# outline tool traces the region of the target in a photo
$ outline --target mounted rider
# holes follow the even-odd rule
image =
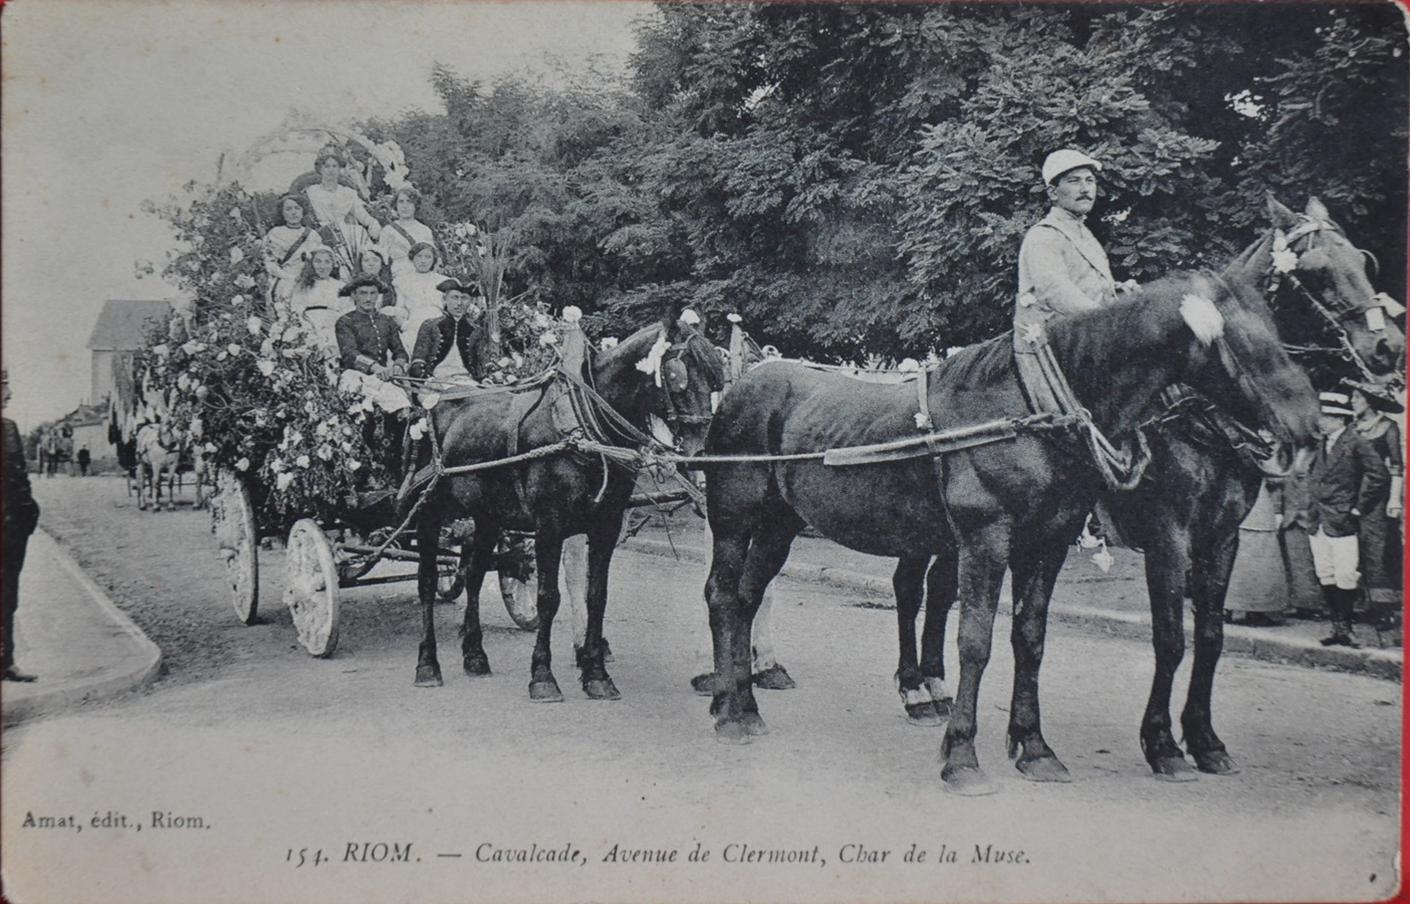
[[[1118,292],[1134,288],[1134,283],[1115,283],[1106,253],[1085,222],[1097,196],[1102,163],[1079,151],[1066,148],[1049,153],[1042,166],[1042,177],[1052,207],[1045,217],[1028,230],[1020,249],[1018,265],[1018,295],[1013,318],[1014,353],[1020,376],[1036,410],[1066,413],[1073,403],[1054,386],[1054,375],[1061,379],[1046,343],[1046,324],[1054,318],[1107,307],[1118,300]]]

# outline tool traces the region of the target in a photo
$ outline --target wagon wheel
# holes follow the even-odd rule
[[[518,627],[525,630],[535,630],[539,625],[537,602],[538,583],[533,536],[505,534],[496,552],[496,568],[502,597],[509,615]]]
[[[314,657],[329,657],[334,651],[338,640],[339,618],[339,588],[338,573],[331,544],[317,523],[309,519],[301,519],[292,526],[287,543],[287,577],[284,601],[290,611],[301,645]]]
[[[235,610],[242,623],[250,625],[256,622],[259,589],[257,551],[258,539],[254,516],[254,508],[248,488],[238,477],[231,473],[222,471],[218,478],[216,494],[212,506],[212,531],[226,566],[227,577]]]

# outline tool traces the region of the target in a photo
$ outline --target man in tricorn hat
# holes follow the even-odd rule
[[[403,390],[386,382],[391,377],[404,373],[408,358],[396,321],[378,311],[380,297],[387,287],[375,276],[365,275],[354,280],[339,290],[340,297],[352,297],[355,310],[341,316],[334,326],[344,373],[339,387],[347,391],[360,391],[385,411],[394,413],[410,406],[410,401]]]
[[[0,565],[3,570],[3,678],[8,681],[33,682],[35,677],[20,671],[15,665],[14,624],[19,601],[19,582],[29,538],[36,528],[39,516],[39,507],[32,494],[21,437],[15,422],[8,418],[3,418],[3,469],[4,473],[3,496],[3,556]],[[7,406],[11,396],[7,369],[0,368],[0,397]]]
[[[1354,428],[1348,429],[1354,416],[1349,395],[1339,392],[1320,393],[1319,430],[1323,438],[1314,459],[1310,475],[1309,537],[1315,570],[1331,615],[1332,631],[1322,645],[1358,646],[1353,636],[1352,620],[1360,583],[1358,528],[1361,517],[1375,505],[1383,505],[1389,478],[1385,465]]]
[[[428,376],[447,381],[477,381],[483,378],[484,371],[482,335],[472,308],[479,287],[462,283],[456,279],[446,279],[436,286],[442,294],[444,313],[439,317],[424,321],[419,329],[409,371],[411,376],[419,378]]]

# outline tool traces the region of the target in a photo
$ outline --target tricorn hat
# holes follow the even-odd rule
[[[356,289],[366,286],[371,286],[376,288],[381,293],[387,292],[387,286],[379,279],[370,275],[363,275],[350,282],[341,288],[337,294],[341,297],[351,297]]]
[[[479,287],[475,284],[469,284],[463,283],[457,279],[452,278],[441,281],[435,288],[442,293],[447,293],[453,291],[458,291],[472,296],[479,294]]]

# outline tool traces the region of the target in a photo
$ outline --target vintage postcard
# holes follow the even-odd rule
[[[4,682],[0,684],[0,883],[14,904],[290,902],[970,902],[1379,901],[1402,894],[1404,417],[1410,72],[1405,11],[1399,3],[951,4],[131,0],[11,0],[3,9]]]

